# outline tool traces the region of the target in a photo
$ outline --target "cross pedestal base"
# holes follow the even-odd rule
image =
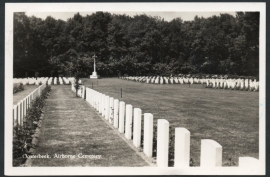
[[[90,79],[99,79],[100,77],[101,76],[97,75],[97,72],[93,72],[91,76],[90,74]]]

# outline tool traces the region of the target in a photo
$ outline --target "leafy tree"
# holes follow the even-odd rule
[[[50,61],[52,65],[55,65],[59,67],[64,72],[72,73],[75,79],[75,83],[74,86],[76,90],[76,95],[77,97],[77,92],[79,88],[79,79],[83,76],[85,76],[85,72],[87,69],[86,65],[87,66],[91,63],[91,59],[89,55],[86,53],[80,53],[73,49],[71,49],[69,50],[63,54],[56,56],[58,57],[53,57]]]
[[[96,65],[99,74],[106,76],[115,76],[120,73],[131,75],[161,75],[194,74],[198,73],[205,74],[226,74],[259,76],[259,20],[260,16],[259,12],[237,12],[236,16],[226,14],[222,14],[206,18],[195,16],[194,20],[190,21],[184,21],[179,17],[168,22],[157,16],[154,17],[144,14],[131,17],[127,15],[117,15],[106,12],[97,12],[83,17],[78,13],[66,21],[57,20],[49,16],[44,20],[39,18],[26,16],[25,13],[14,13],[14,76],[18,77],[22,77],[26,75],[33,76],[35,72],[39,72],[41,76],[48,76],[53,73],[60,73],[66,75],[76,75],[77,71],[70,68],[79,68],[78,73],[79,77],[84,77],[90,74],[93,70],[93,61],[89,56],[96,54],[98,58]],[[77,61],[81,64],[77,67]]]

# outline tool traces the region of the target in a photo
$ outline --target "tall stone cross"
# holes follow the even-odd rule
[[[94,72],[96,72],[96,67],[95,60],[97,56],[94,54],[93,59],[94,57]]]
[[[91,57],[94,59],[94,71],[93,71],[91,76],[90,74],[90,78],[93,79],[99,79],[100,77],[101,76],[97,75],[96,69],[96,65],[95,60],[97,56],[95,55]]]

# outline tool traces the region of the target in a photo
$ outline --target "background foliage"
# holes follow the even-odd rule
[[[258,76],[259,72],[259,12],[237,12],[235,17],[228,14],[223,14],[206,18],[196,16],[193,21],[184,21],[180,18],[176,18],[169,22],[164,20],[160,17],[154,17],[145,15],[137,15],[133,17],[125,15],[117,15],[104,12],[98,12],[83,17],[78,13],[66,21],[57,20],[49,16],[44,20],[33,16],[29,17],[22,13],[14,13],[14,77],[33,77],[35,72],[39,72],[40,76],[56,76],[60,75],[73,76],[77,73],[82,77],[89,76],[93,70],[93,60],[90,56],[97,55],[97,70],[100,75],[105,76],[116,76],[120,74],[137,75],[173,75],[181,73],[186,74],[229,74],[249,76]]]

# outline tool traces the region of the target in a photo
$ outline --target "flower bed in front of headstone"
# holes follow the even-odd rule
[[[46,104],[46,100],[50,94],[51,88],[50,86],[46,86],[42,91],[41,96],[36,98],[31,104],[31,106],[27,111],[23,121],[23,125],[21,126],[17,124],[13,129],[13,166],[19,166],[23,165],[26,161],[27,159],[26,157],[34,153],[34,151],[37,141],[37,139],[40,129],[39,129],[41,125],[43,117],[44,107]]]

